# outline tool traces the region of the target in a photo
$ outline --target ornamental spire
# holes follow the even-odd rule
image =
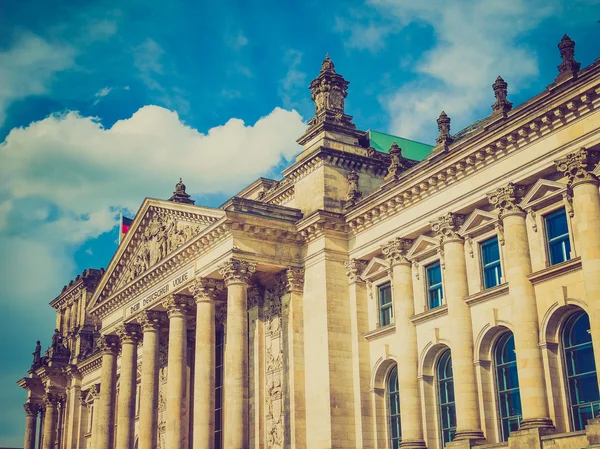
[[[565,34],[560,42],[558,46],[562,60],[561,64],[558,66],[559,74],[555,79],[555,82],[560,82],[572,77],[576,77],[580,67],[580,63],[576,61],[574,57],[575,51],[575,42],[569,36]]]
[[[181,177],[180,180],[176,185],[173,194],[169,200],[175,202],[189,204],[193,204],[196,202],[190,199],[190,195],[186,193],[186,187],[183,183]]]
[[[507,88],[508,84],[505,82],[501,76],[498,76],[496,80],[492,86],[496,100],[492,107],[494,114],[504,114],[512,109],[512,103],[507,100]]]
[[[437,144],[443,146],[446,150],[449,144],[451,144],[454,140],[450,133],[450,126],[451,120],[443,110],[437,120],[439,135],[436,140]]]

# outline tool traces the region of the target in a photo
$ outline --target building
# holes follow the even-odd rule
[[[316,111],[299,143],[304,149],[279,181],[261,178],[217,209],[194,205],[181,182],[169,201],[146,199],[106,271],[85,270],[50,303],[57,311],[56,333],[44,357],[38,344],[29,376],[18,382],[27,392],[25,449],[180,449],[305,448],[310,449],[487,447],[580,449],[600,444],[600,399],[595,360],[600,360],[600,59],[582,70],[574,58],[574,42],[565,36],[559,46],[562,59],[557,77],[544,91],[515,109],[507,98],[507,85],[500,77],[492,84],[495,99],[490,116],[452,136],[449,116],[441,112],[437,145],[420,161],[407,156],[407,146],[417,154],[424,147],[410,142],[393,142],[386,154],[371,144],[382,136],[358,131],[343,107],[348,85],[327,56],[310,88]]]

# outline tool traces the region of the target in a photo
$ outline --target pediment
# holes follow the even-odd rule
[[[219,209],[213,209],[187,204],[150,199],[146,199],[137,214],[130,229],[119,246],[92,298],[91,309],[99,304],[110,295],[151,271],[154,266],[174,252],[221,218],[225,216],[225,212]]]
[[[562,198],[563,194],[567,193],[568,187],[566,184],[544,179],[540,179],[532,186],[527,194],[521,202],[520,206],[524,209],[532,209],[534,210],[542,207],[547,204],[558,200]]]
[[[479,209],[475,209],[467,218],[459,230],[458,233],[463,236],[468,236],[493,228],[498,221],[498,214]]]
[[[421,235],[414,241],[413,245],[407,254],[407,258],[412,260],[413,259],[418,260],[422,258],[426,257],[435,252],[439,248],[440,244],[439,239],[432,237]]]
[[[361,275],[361,278],[366,281],[367,280],[377,278],[386,273],[389,268],[389,263],[384,259],[376,257],[372,257],[374,258],[369,262],[367,266]]]

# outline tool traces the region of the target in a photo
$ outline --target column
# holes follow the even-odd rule
[[[117,335],[102,335],[99,340],[99,345],[102,355],[101,378],[100,400],[98,408],[97,418],[98,420],[96,429],[98,434],[96,438],[96,449],[113,449],[114,441],[114,415],[115,409],[114,404],[116,388],[116,362],[119,345],[119,341]]]
[[[39,416],[39,423],[38,442],[37,447],[38,449],[42,449],[43,445],[44,419],[45,421],[45,405],[40,405]]]
[[[411,262],[405,257],[412,244],[412,240],[397,238],[382,246],[382,252],[390,263],[392,274],[392,295],[394,307],[394,316],[398,353],[398,381],[400,404],[400,414],[402,434],[401,448],[425,448],[423,431],[420,392],[418,377],[418,353],[416,328],[410,319],[414,314],[414,304]]]
[[[499,215],[502,222],[505,242],[504,249],[504,274],[508,282],[513,312],[514,336],[523,418],[520,429],[544,427],[552,427],[552,422],[549,417],[549,411],[542,356],[539,346],[539,333],[537,307],[534,287],[526,276],[532,272],[525,212],[517,205],[524,193],[524,187],[510,183],[488,195],[490,202],[499,209]]]
[[[600,298],[600,198],[598,177],[591,173],[600,158],[598,152],[583,148],[578,151],[556,162],[558,170],[563,172],[573,190],[573,205],[577,226],[577,240],[579,244],[579,254],[581,258],[584,284],[587,299],[594,353],[597,369],[600,369],[600,302],[597,298]],[[597,380],[600,382],[600,375]]]
[[[71,315],[70,313],[71,319],[71,329],[73,329],[78,325],[77,308],[78,301],[73,301],[72,305],[71,306]]]
[[[186,394],[187,346],[187,317],[190,312],[193,301],[189,296],[175,294],[168,297],[163,303],[169,318],[168,368],[168,374],[166,390],[166,448],[171,449],[183,448],[185,439],[184,418],[186,412],[185,403]]]
[[[139,321],[141,325],[143,333],[141,386],[140,395],[139,438],[139,449],[154,449],[157,445],[158,400],[158,384],[159,330],[165,321],[165,317],[164,313],[156,311],[143,311],[140,316]]]
[[[80,412],[79,416],[77,434],[77,438],[75,444],[74,449],[87,449],[85,434],[87,433],[89,422],[89,409],[84,397],[81,393],[78,401],[80,402],[79,407]]]
[[[196,304],[196,323],[194,381],[194,388],[193,411],[194,416],[193,429],[193,441],[192,448],[197,449],[212,449],[214,444],[214,427],[215,361],[215,301],[219,293],[224,287],[223,283],[213,279],[197,278],[190,289],[194,296]]]
[[[36,437],[37,420],[37,416],[39,411],[39,405],[29,402],[24,404],[24,407],[26,415],[26,423],[24,443],[24,449],[35,449]]]
[[[71,308],[69,304],[65,304],[65,308],[64,327],[62,333],[63,335],[67,335],[71,328],[71,317],[70,319],[71,313]]]
[[[455,441],[467,440],[471,441],[480,440],[484,438],[481,428],[480,415],[478,403],[477,385],[473,357],[473,338],[470,308],[464,301],[468,294],[468,289],[465,258],[464,241],[457,233],[458,229],[464,222],[464,216],[452,213],[448,213],[431,223],[432,229],[439,235],[443,253],[442,265],[445,267],[443,275],[444,287],[444,295],[448,308],[448,316],[453,372],[454,378],[458,381],[454,382],[456,410],[457,430]]]
[[[98,425],[99,417],[98,413],[100,404],[100,384],[96,384],[91,387],[91,394],[93,398],[92,411],[92,416],[90,445],[91,449],[97,449],[98,431]]]
[[[246,449],[248,445],[248,329],[247,296],[248,283],[256,268],[255,264],[232,258],[219,268],[219,272],[224,278],[227,289],[227,318],[225,354],[224,397],[224,447],[228,449]]]
[[[75,365],[69,365],[66,370],[70,378],[70,385],[68,397],[68,411],[65,429],[66,445],[66,449],[77,449],[77,441],[79,422],[79,413],[81,390],[81,375],[78,371]]]
[[[42,449],[53,449],[56,441],[57,433],[56,431],[58,418],[58,403],[64,399],[61,395],[54,393],[48,393],[44,396],[45,406],[45,414],[43,428],[44,426],[43,444]]]
[[[139,325],[132,323],[125,323],[117,329],[117,334],[120,340],[121,348],[120,383],[117,423],[118,421],[115,449],[133,449],[134,439],[135,409],[136,384],[137,376],[137,351],[138,343],[141,337],[141,330]]]

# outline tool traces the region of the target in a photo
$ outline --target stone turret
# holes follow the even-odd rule
[[[576,61],[574,57],[575,53],[575,42],[569,36],[565,34],[560,42],[558,46],[562,60],[561,64],[558,66],[559,74],[555,79],[555,82],[559,83],[572,77],[576,77],[580,67],[580,63]]]
[[[181,177],[179,181],[176,185],[173,194],[169,199],[169,201],[188,204],[193,204],[196,202],[190,199],[190,195],[186,193],[186,186],[182,181]]]

